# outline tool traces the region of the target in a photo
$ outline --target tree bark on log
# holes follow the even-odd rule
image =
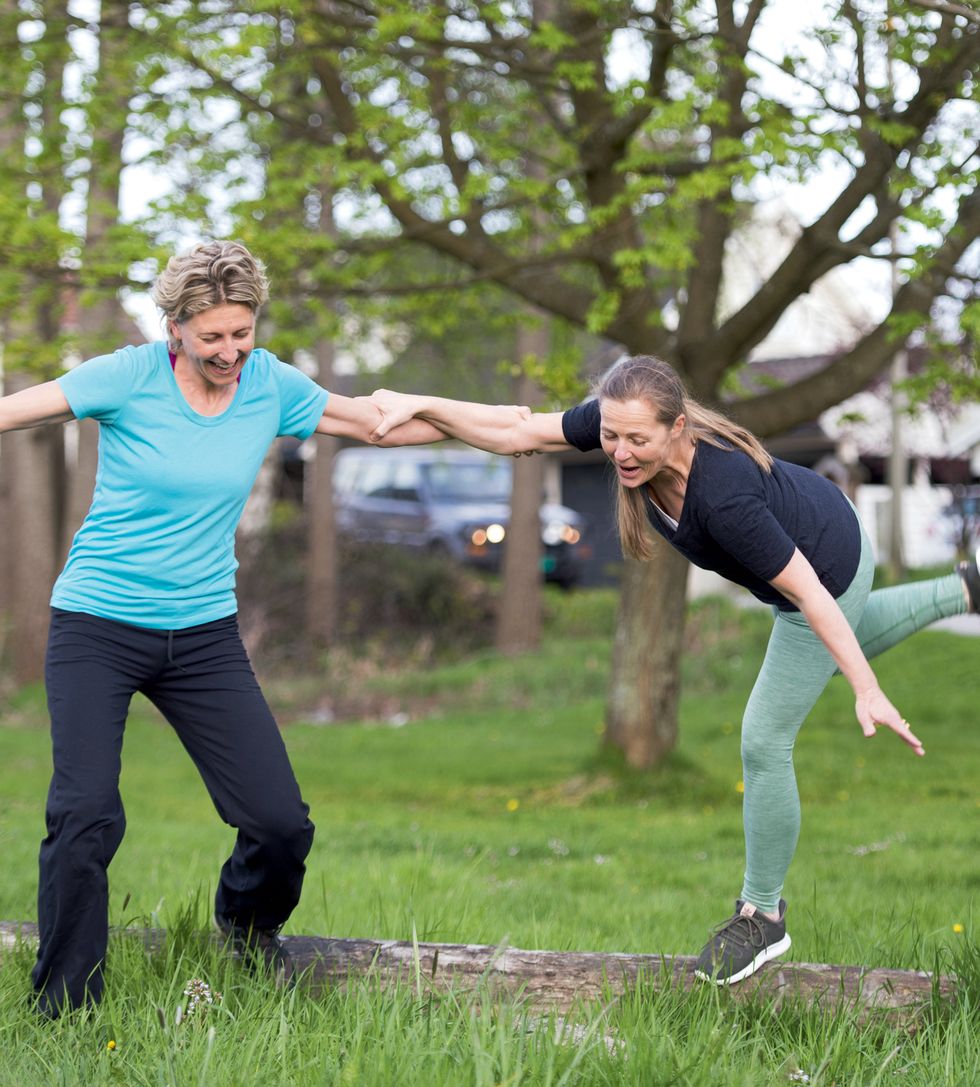
[[[421,943],[286,935],[284,942],[299,970],[306,971],[313,988],[342,985],[356,978],[374,979],[383,986],[421,987],[426,993],[463,992],[487,988],[495,998],[518,999],[541,1011],[563,1012],[592,1001],[609,1001],[639,986],[660,989],[670,986],[685,992],[704,983],[694,977],[695,956],[525,950],[505,946]],[[906,1017],[928,1006],[935,994],[948,1001],[955,999],[955,979],[920,971],[775,961],[728,991],[735,1000],[758,999],[818,1006],[827,1011],[852,1008],[864,1018],[872,1012]],[[37,925],[26,922],[0,922],[0,950],[37,940]],[[166,941],[164,929],[114,929],[113,937],[128,936],[141,939],[148,948],[158,948]]]

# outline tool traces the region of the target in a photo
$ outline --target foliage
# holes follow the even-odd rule
[[[211,0],[155,16],[181,46],[162,63],[171,76],[185,71],[185,90],[172,92],[188,117],[199,103],[222,101],[227,131],[249,142],[247,181],[243,155],[225,154],[235,228],[267,252],[294,312],[298,298],[308,332],[338,296],[357,321],[446,331],[473,318],[468,292],[482,299],[492,283],[560,323],[672,360],[701,397],[717,397],[727,372],[743,363],[790,305],[823,276],[844,264],[895,261],[901,283],[888,321],[874,325],[803,389],[766,391],[737,405],[742,420],[762,434],[778,432],[859,389],[886,365],[899,338],[928,324],[934,300],[948,295],[954,312],[975,278],[978,211],[975,107],[980,41],[975,21],[908,2],[892,6],[888,21],[878,0],[833,4],[777,55],[766,33],[778,4],[729,5],[680,0],[671,3],[451,4],[398,0],[380,5],[331,0],[328,16],[308,0],[255,5],[250,15]],[[754,206],[818,175],[840,179],[784,254],[772,254],[751,297],[733,305],[723,290],[725,253],[753,229]],[[420,259],[420,246],[438,252],[442,260]]]
[[[106,0],[99,24],[77,19],[63,2],[37,5],[7,3],[0,7],[0,40],[6,44],[4,89],[0,97],[0,318],[5,365],[11,370],[28,370],[45,379],[57,375],[71,351],[78,349],[79,314],[130,285],[145,285],[146,262],[158,253],[139,223],[121,223],[117,203],[122,144],[129,132],[128,97],[136,91],[131,85],[150,46],[136,35],[129,39],[125,18],[118,18],[119,0]],[[118,345],[118,329],[110,342],[91,327],[83,348],[88,356]]]
[[[341,539],[337,551],[339,594],[334,641],[355,650],[416,659],[465,653],[491,644],[493,632],[493,593],[488,583],[444,557],[425,553],[417,554],[408,549]],[[311,653],[304,630],[295,622],[306,592],[306,527],[304,515],[292,505],[282,504],[253,550],[254,554],[241,565],[238,593],[243,626],[251,642],[253,650],[275,663],[308,661]]]

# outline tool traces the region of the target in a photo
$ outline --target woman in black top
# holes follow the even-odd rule
[[[830,677],[839,669],[854,690],[856,716],[865,736],[873,736],[879,724],[890,728],[921,757],[924,747],[880,688],[867,659],[940,618],[980,608],[980,578],[976,556],[947,577],[871,592],[874,564],[871,548],[853,506],[835,485],[807,469],[773,459],[753,434],[689,398],[673,368],[657,359],[642,356],[621,360],[600,380],[595,399],[565,412],[531,414],[527,409],[472,404],[378,390],[373,398],[385,417],[376,438],[413,416],[428,420],[448,435],[492,452],[517,455],[566,448],[603,449],[617,469],[617,522],[625,553],[644,561],[653,557],[652,529],[695,564],[741,585],[774,609],[775,621],[765,660],[742,719],[746,871],[734,915],[718,929],[699,957],[697,973],[722,985],[739,981],[790,947],[781,890],[799,834],[800,806],[791,756],[797,732]]]

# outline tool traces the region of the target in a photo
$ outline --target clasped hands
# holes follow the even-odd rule
[[[461,437],[450,429],[449,421],[440,418],[433,410],[438,402],[435,398],[413,394],[401,393],[385,389],[377,389],[368,399],[382,416],[370,435],[371,442],[377,442],[394,429],[416,417],[424,418],[443,431],[450,437]],[[492,408],[484,405],[472,405],[472,409],[515,414],[509,419],[502,414],[499,421],[500,425],[530,419],[532,413],[529,407],[516,405],[500,405]]]

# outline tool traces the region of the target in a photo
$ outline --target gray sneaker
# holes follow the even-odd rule
[[[753,973],[766,962],[786,952],[792,944],[785,923],[786,902],[781,899],[779,903],[779,921],[771,921],[753,906],[741,900],[736,900],[736,914],[717,928],[697,960],[695,973],[698,978],[721,985],[737,983]]]
[[[255,974],[268,972],[273,978],[277,987],[292,986],[297,978],[295,965],[279,933],[280,928],[270,929],[245,928],[215,914],[214,920],[216,928],[226,939],[228,945],[234,953],[240,957],[246,969]]]

